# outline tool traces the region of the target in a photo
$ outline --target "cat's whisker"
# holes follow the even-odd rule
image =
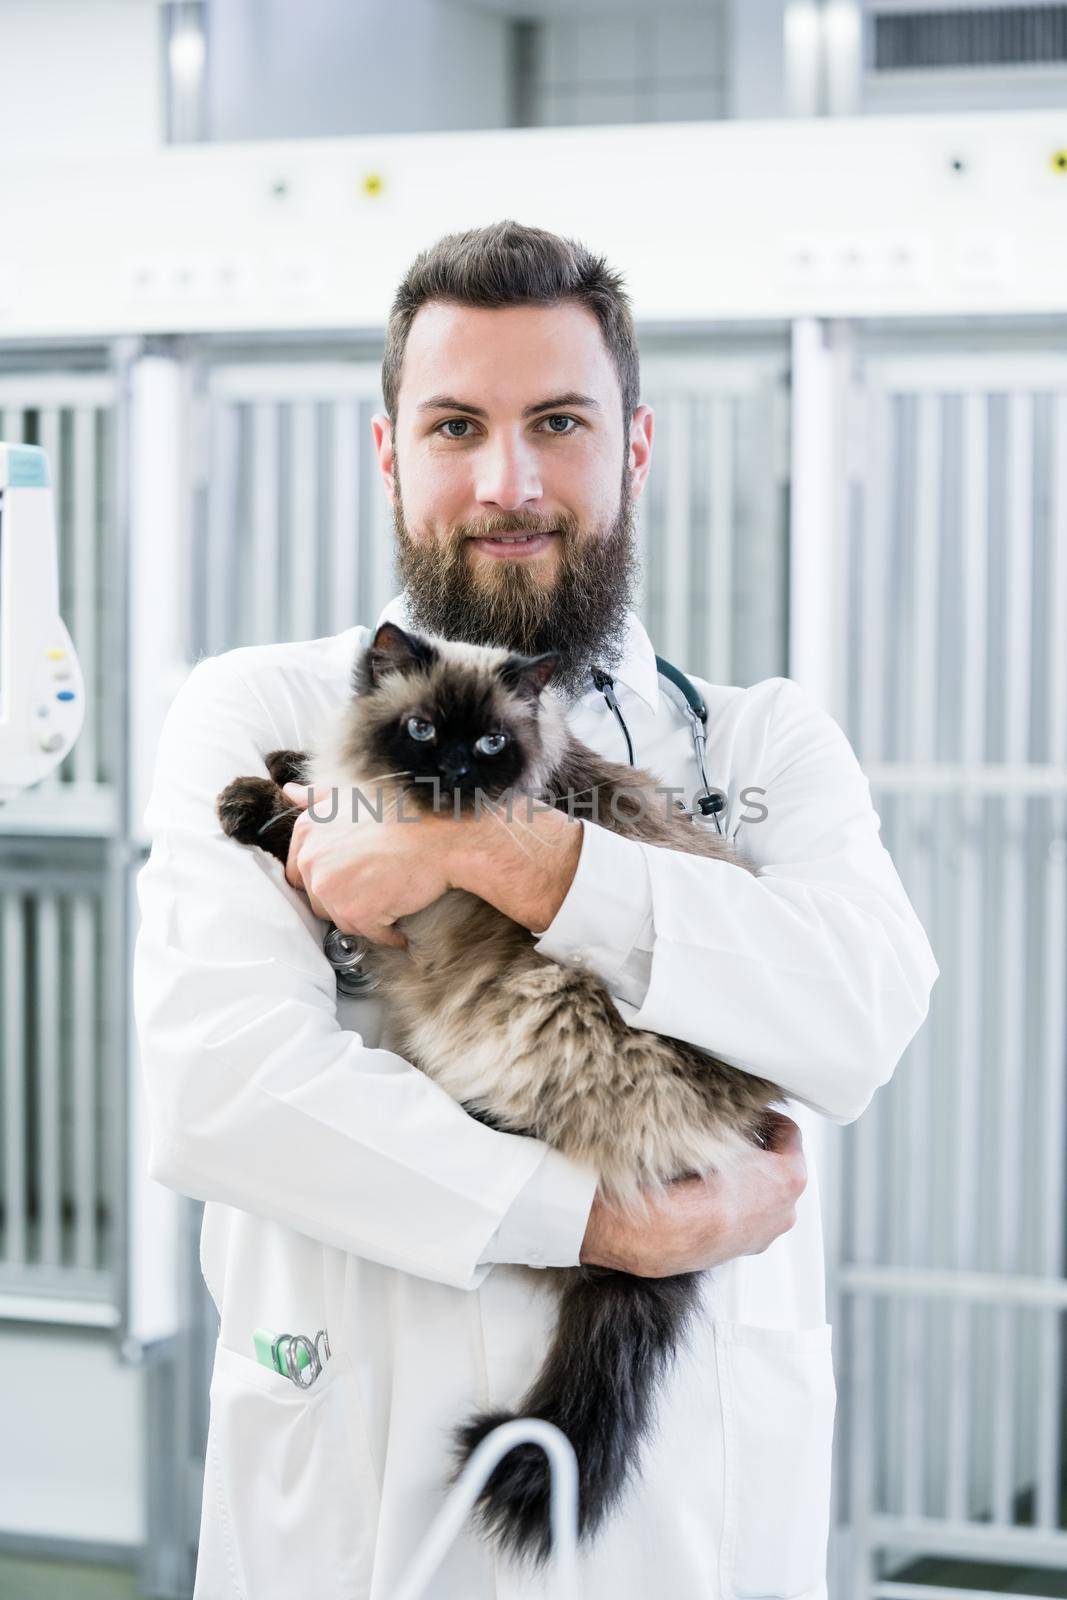
[[[529,835],[539,845],[545,847],[552,847],[552,841],[543,839],[530,824],[523,821],[512,812],[508,818],[508,823],[513,823]]]
[[[383,808],[382,817],[383,821],[391,815],[397,812],[404,798],[410,791],[412,785],[408,784],[401,787],[393,800],[387,807]]]
[[[411,775],[409,771],[405,769],[398,769],[397,771],[384,773],[368,777],[361,781],[365,783],[372,783],[384,781],[386,779],[396,777],[410,777]]]
[[[490,811],[484,814],[489,815],[503,830],[508,837],[533,863],[536,859],[533,854],[522,841],[519,837],[509,830],[506,823],[499,817],[495,811]]]
[[[278,813],[269,818],[261,827],[256,830],[257,836],[262,834],[270,827],[290,816],[295,814],[304,809],[298,806],[293,806]]]
[[[581,798],[586,795],[596,793],[602,788],[608,788],[607,784],[594,784],[585,789],[576,791],[570,790],[566,791],[566,798],[572,801]]]

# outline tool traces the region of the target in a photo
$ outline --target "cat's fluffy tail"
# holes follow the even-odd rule
[[[556,1424],[570,1440],[577,1456],[579,1476],[579,1535],[583,1540],[594,1534],[618,1501],[637,1460],[639,1447],[654,1425],[656,1389],[682,1339],[698,1301],[700,1273],[648,1279],[601,1268],[580,1268],[569,1278],[562,1293],[555,1337],[543,1368],[515,1413],[481,1413],[456,1431],[458,1472],[485,1435],[514,1416],[536,1417]],[[484,1487],[475,1510],[483,1530],[503,1552],[541,1564],[550,1553],[549,1468],[541,1447],[525,1444],[514,1448],[497,1466]]]

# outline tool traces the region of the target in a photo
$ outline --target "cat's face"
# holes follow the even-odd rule
[[[564,716],[558,699],[545,691],[558,659],[551,653],[531,658],[499,648],[458,643],[405,631],[392,623],[383,623],[354,665],[355,696],[349,709],[344,750],[354,769],[365,774],[406,774],[411,779],[410,810],[431,810],[437,793],[448,807],[472,808],[477,796],[495,801],[508,792],[530,795],[543,789],[558,758]]]

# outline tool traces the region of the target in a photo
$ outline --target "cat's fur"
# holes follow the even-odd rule
[[[501,1129],[534,1136],[597,1170],[604,1198],[639,1213],[644,1195],[685,1174],[722,1172],[760,1140],[761,1115],[782,1095],[775,1085],[722,1063],[684,1041],[627,1026],[600,978],[542,957],[534,947],[535,935],[471,893],[452,889],[424,910],[399,920],[407,948],[372,945],[367,958],[386,1001],[388,1045],[432,1077],[471,1112]],[[340,709],[333,735],[308,755],[280,750],[265,758],[272,778],[239,778],[218,797],[218,815],[227,834],[287,858],[294,817],[277,785],[290,780],[338,787],[343,806],[353,785],[373,804],[403,795],[406,815],[434,806],[433,774],[447,807],[473,807],[476,788],[486,798],[550,793],[581,816],[597,790],[597,821],[627,837],[728,861],[746,871],[725,838],[666,803],[650,773],[603,759],[569,733],[563,700],[548,686],[555,660],[415,635],[385,622],[354,664],[354,698]],[[699,1274],[650,1279],[589,1267],[558,1270],[560,1302],[557,1331],[545,1365],[514,1413],[554,1421],[570,1438],[580,1462],[580,1532],[589,1537],[619,1500],[654,1415],[654,1395],[697,1305]],[[548,1467],[538,1446],[522,1446],[497,1466],[479,1501],[482,1524],[504,1550],[541,1559],[549,1547]],[[484,1435],[512,1413],[478,1415],[456,1433],[460,1465]],[[499,755],[480,755],[472,746],[481,735],[500,731],[509,738]],[[435,738],[419,742],[406,731],[412,715],[433,723]]]

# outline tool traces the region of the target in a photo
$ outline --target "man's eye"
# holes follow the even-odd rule
[[[500,752],[507,742],[507,736],[500,733],[482,735],[475,743],[475,749],[484,754],[492,756]]]
[[[434,737],[434,725],[427,720],[416,717],[410,717],[407,722],[407,731],[410,737],[419,741],[427,741]]]
[[[564,414],[554,414],[541,420],[537,427],[548,424],[547,431],[557,436],[566,437],[576,431],[581,425],[578,419]],[[456,440],[464,440],[472,436],[468,430],[472,427],[471,420],[462,418],[447,419],[438,425],[436,430],[441,436]]]

